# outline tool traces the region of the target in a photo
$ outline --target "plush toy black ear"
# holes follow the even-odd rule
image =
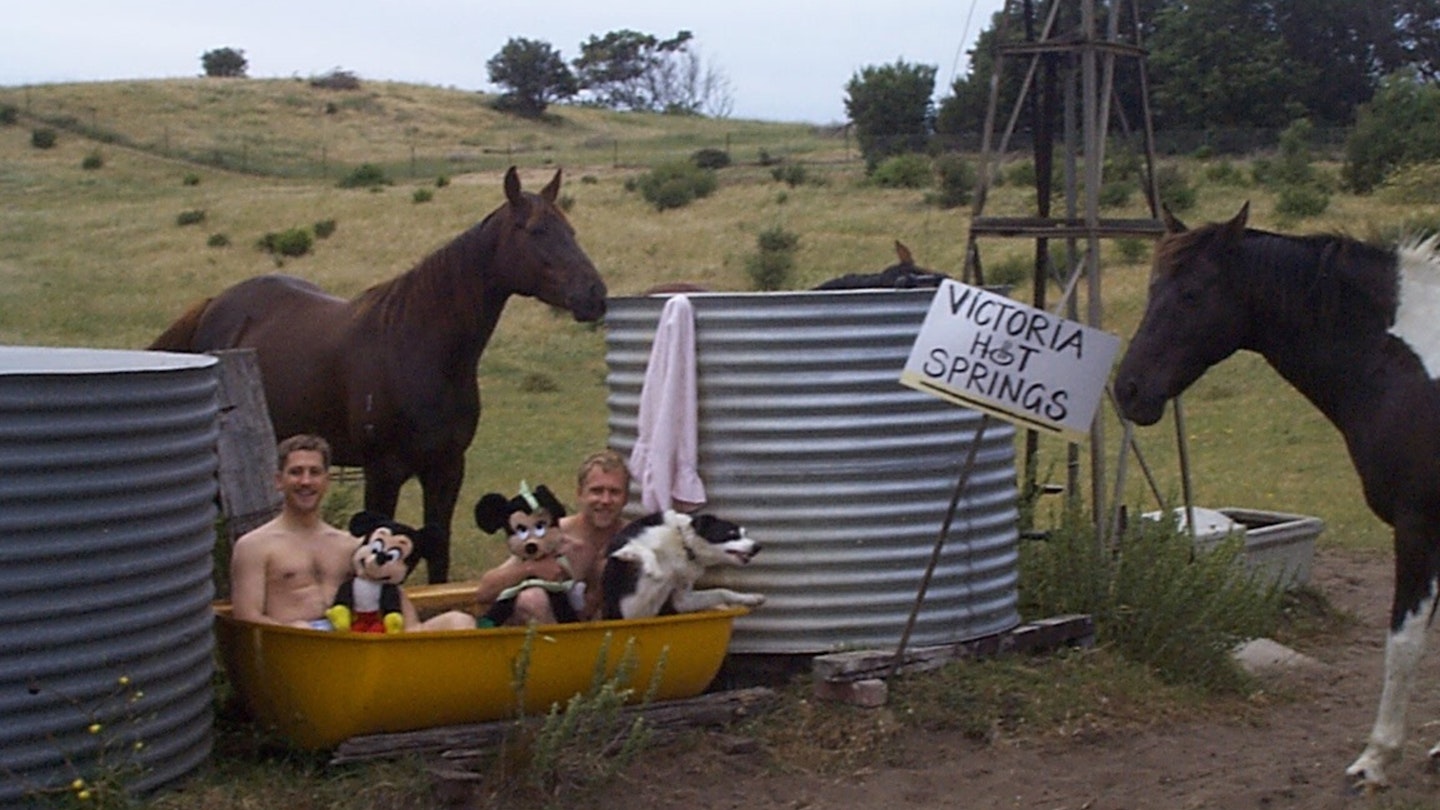
[[[349,524],[349,533],[358,538],[366,537],[377,528],[389,522],[387,517],[378,513],[369,511],[362,511],[353,516]]]
[[[478,528],[488,533],[492,533],[508,527],[509,516],[512,511],[509,499],[498,493],[488,493],[479,500],[475,507],[475,521]]]
[[[546,510],[551,515],[552,519],[557,521],[566,515],[565,508],[548,487],[542,484],[536,487],[533,494],[540,507]]]

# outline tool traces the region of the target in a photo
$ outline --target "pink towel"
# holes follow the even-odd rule
[[[663,308],[647,367],[639,404],[637,440],[629,460],[630,471],[638,483],[643,505],[647,513],[672,508],[682,511],[692,510],[706,501],[705,489],[697,470],[698,404],[695,362],[693,309],[689,300],[684,294],[669,297]]]

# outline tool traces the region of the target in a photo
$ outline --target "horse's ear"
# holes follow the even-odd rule
[[[504,181],[504,188],[507,199],[512,206],[520,207],[524,205],[525,201],[521,193],[521,186],[517,168],[512,165],[505,174]]]
[[[1226,223],[1223,227],[1224,234],[1230,241],[1237,241],[1243,236],[1247,226],[1249,205],[1248,199],[1242,206],[1236,216]]]
[[[1168,233],[1175,234],[1184,232],[1188,229],[1182,221],[1175,217],[1166,204],[1161,204],[1162,221]]]
[[[909,249],[902,243],[898,240],[895,240],[895,247],[898,259],[900,264],[909,265],[914,265],[913,257]]]
[[[554,204],[557,198],[561,184],[562,172],[558,167],[552,180],[540,191],[540,196],[549,203]]]

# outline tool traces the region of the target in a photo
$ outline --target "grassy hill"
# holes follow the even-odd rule
[[[20,121],[0,131],[0,343],[141,348],[191,302],[253,275],[282,270],[347,296],[405,270],[501,204],[502,170],[517,164],[526,187],[539,188],[560,168],[580,241],[617,295],[635,294],[661,280],[690,280],[722,290],[750,290],[745,267],[761,231],[779,226],[801,237],[791,287],[801,289],[843,273],[876,271],[893,262],[895,240],[905,241],[921,264],[958,276],[963,265],[970,211],[927,205],[924,191],[883,189],[867,183],[853,144],[840,133],[798,125],[623,113],[557,106],[543,123],[498,115],[474,92],[369,81],[359,91],[327,91],[303,81],[192,79],[0,88],[0,104],[16,107]],[[607,439],[602,330],[577,325],[527,298],[512,301],[480,366],[485,409],[455,524],[457,576],[499,555],[500,547],[468,525],[468,505],[486,491],[511,491],[521,477],[568,494],[574,462]],[[1187,399],[1197,502],[1318,514],[1331,524],[1326,538],[1355,545],[1382,546],[1387,534],[1365,510],[1338,435],[1257,359],[1243,356],[1211,372]],[[1254,225],[1283,230],[1382,230],[1423,211],[1373,198],[1335,197],[1325,217],[1281,228],[1270,190],[1247,183],[1205,183],[1206,164],[1173,160],[1199,187],[1199,202],[1187,220],[1225,219],[1251,198]],[[721,171],[717,193],[683,208],[657,213],[626,185],[649,166],[706,148],[728,149],[736,165]],[[1149,250],[1106,245],[1103,253],[1105,328],[1128,336],[1143,306]],[[308,255],[279,262],[254,246],[264,235],[326,220],[337,228]],[[1179,491],[1169,426],[1141,432],[1166,496]],[[1031,247],[1024,241],[990,240],[981,245],[987,269],[1023,267]],[[1013,182],[993,190],[986,213],[1032,213],[1034,191]],[[336,181],[364,162],[380,166],[395,184],[376,190],[338,188]],[[809,181],[793,188],[775,180],[761,158],[805,165]],[[1043,445],[1041,471],[1053,481],[1064,478],[1064,445]],[[30,145],[34,127],[55,127],[59,142],[49,150]],[[402,503],[402,518],[419,514],[413,488]],[[1119,216],[1141,215],[1137,197]],[[1136,486],[1135,502],[1154,508]],[[422,188],[434,199],[415,202]]]

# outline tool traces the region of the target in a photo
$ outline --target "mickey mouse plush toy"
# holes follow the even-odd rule
[[[351,559],[355,577],[341,586],[332,606],[324,613],[336,630],[373,633],[397,633],[404,630],[404,621],[400,586],[409,573],[408,561],[425,529],[418,530],[372,512],[362,511],[351,518],[348,531],[361,541]]]
[[[578,621],[577,606],[583,598],[584,584],[576,582],[568,560],[561,551],[563,536],[557,524],[566,513],[564,507],[544,484],[532,489],[522,480],[519,494],[510,499],[499,493],[488,493],[475,505],[475,521],[481,530],[491,534],[504,528],[511,554],[523,561],[554,559],[563,573],[559,579],[531,577],[503,590],[486,615],[477,621],[478,626],[499,626],[504,624],[514,612],[516,595],[527,588],[538,587],[547,591],[556,620],[560,622]]]

